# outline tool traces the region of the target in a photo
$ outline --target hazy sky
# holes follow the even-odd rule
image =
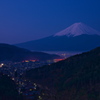
[[[100,0],[0,0],[0,43],[8,43],[12,44],[17,43],[28,41],[52,35],[64,29],[74,23],[78,22],[82,22],[94,28],[99,31],[100,31]]]

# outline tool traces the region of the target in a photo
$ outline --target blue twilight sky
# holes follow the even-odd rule
[[[100,0],[0,0],[0,43],[8,43],[12,44],[17,43],[28,41],[44,37],[52,35],[64,29],[74,23],[78,22],[82,22],[86,24],[99,31],[100,31]]]

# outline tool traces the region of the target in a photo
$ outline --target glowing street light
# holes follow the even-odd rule
[[[4,64],[2,62],[0,65],[0,68],[2,68]]]

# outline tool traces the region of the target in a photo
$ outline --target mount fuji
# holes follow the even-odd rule
[[[92,28],[80,22],[81,23],[76,23],[61,31],[51,36],[44,38],[40,39],[27,42],[18,44],[15,45],[17,46],[32,50],[39,51],[86,51],[94,48],[100,46],[100,32],[99,32]]]

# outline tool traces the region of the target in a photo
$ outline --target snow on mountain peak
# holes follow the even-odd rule
[[[64,36],[65,35],[69,37],[72,36],[73,37],[84,34],[91,35],[100,35],[100,32],[99,32],[92,28],[80,22],[81,23],[76,23],[61,31],[55,34],[54,36]]]

